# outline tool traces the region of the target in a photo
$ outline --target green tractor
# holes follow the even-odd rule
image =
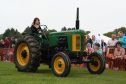
[[[88,56],[88,54],[84,51],[86,47],[86,42],[85,31],[79,29],[79,8],[77,8],[77,15],[76,26],[76,30],[72,30],[59,32],[54,32],[46,34],[44,33],[42,29],[38,34],[31,33],[33,32],[26,34],[27,33],[22,34],[22,36],[17,42],[14,53],[14,62],[18,71],[25,72],[35,72],[41,63],[43,64],[47,64],[54,74],[55,75],[59,77],[64,77],[68,75],[70,71],[71,67],[71,64],[78,64],[87,63],[87,68],[90,73],[95,74],[100,74],[104,71],[105,67],[105,61],[103,57],[99,54],[95,52]],[[84,55],[89,57],[88,58],[85,62],[83,59]]]

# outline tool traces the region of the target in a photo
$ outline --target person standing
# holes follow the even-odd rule
[[[11,37],[10,42],[10,48],[14,48],[16,43],[15,40],[15,38],[13,37]]]
[[[87,48],[87,44],[90,43],[92,48],[92,42],[93,44],[92,40],[89,35],[87,35],[86,42],[86,46]]]
[[[107,45],[106,42],[104,42],[103,38],[101,41],[101,47],[104,52],[105,50]]]
[[[122,44],[122,48],[124,48],[126,52],[126,36],[123,35],[125,34],[121,31],[119,31],[118,34],[119,38],[119,42],[123,43]]]
[[[100,40],[95,37],[95,35],[92,35],[92,48],[94,48],[95,43],[99,43],[101,46]]]
[[[4,41],[4,48],[9,48],[9,43],[10,45],[9,39],[7,36]]]
[[[114,62],[114,66],[115,70],[121,70],[119,69],[124,70],[124,66],[123,59],[125,56],[125,52],[124,48],[120,47],[122,46],[121,42],[117,42],[116,47],[114,53],[114,58],[113,56]]]
[[[107,54],[114,53],[114,49],[116,44],[118,41],[117,39],[116,41],[116,36],[117,35],[113,34],[112,33],[111,38],[108,42],[107,47]]]
[[[116,41],[116,36],[117,35],[113,34],[112,33],[111,38],[108,42],[107,46],[110,47],[115,47],[115,46],[118,41],[117,39]]]
[[[95,43],[94,46],[94,52],[96,52],[102,56],[103,54],[103,52],[101,48],[100,49],[100,44],[99,43]]]
[[[114,51],[116,44],[118,41],[117,39],[116,41],[116,36],[117,35],[113,34],[111,35],[111,39],[108,41],[107,46],[106,60],[106,61],[110,69],[113,69],[113,63],[114,59],[112,59],[114,55]]]
[[[93,53],[94,51],[93,47],[92,49],[90,42],[89,44],[88,42],[87,47],[85,51],[87,52],[87,55],[89,55]],[[88,56],[82,57],[85,59],[83,60],[87,60]]]
[[[101,48],[103,52],[103,56],[107,55],[106,54],[106,50],[107,46],[106,42],[104,42],[103,38],[101,41]]]
[[[4,48],[4,42],[1,38],[0,43],[0,48]]]
[[[122,44],[122,48],[124,48],[125,49],[125,53],[126,55],[126,37],[122,31],[119,31],[118,34],[119,38],[119,42],[123,43]],[[124,61],[123,62],[125,70],[126,70],[126,57],[124,57]]]
[[[92,48],[90,43],[88,43],[87,46],[86,51],[88,55],[89,55],[94,52],[94,49]]]

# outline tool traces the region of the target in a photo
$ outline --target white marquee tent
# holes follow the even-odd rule
[[[108,37],[103,35],[103,34],[90,33],[88,34],[91,38],[92,35],[95,35],[96,38],[100,40],[104,40],[107,44],[108,42],[108,40],[112,39]]]

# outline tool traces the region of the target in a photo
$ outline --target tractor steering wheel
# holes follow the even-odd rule
[[[41,27],[44,26],[43,30],[42,28],[41,31],[42,36],[46,37],[44,38],[47,39],[48,39],[46,33],[47,31],[48,33],[47,29],[48,29],[46,25],[40,25]]]

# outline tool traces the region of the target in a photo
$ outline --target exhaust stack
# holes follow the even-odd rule
[[[80,21],[79,20],[79,8],[77,8],[77,12],[76,21],[76,26],[75,24],[77,31],[79,29],[79,25]]]

